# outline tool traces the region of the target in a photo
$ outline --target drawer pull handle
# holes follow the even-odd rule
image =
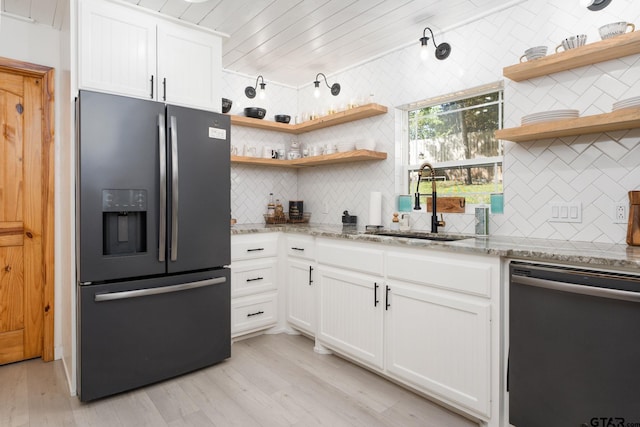
[[[246,282],[258,281],[263,280],[263,277],[258,277],[254,278],[246,279]]]
[[[301,251],[302,253],[305,249],[303,248],[293,247],[290,249],[297,251]]]
[[[250,317],[258,315],[264,314],[264,311],[257,311],[259,312],[252,313],[248,313],[247,316],[248,317]]]
[[[388,286],[384,286],[386,287],[385,296],[385,312],[390,306],[389,299],[389,295],[390,287]]]
[[[252,249],[247,249],[247,252],[262,251],[265,249],[263,248],[250,248]]]

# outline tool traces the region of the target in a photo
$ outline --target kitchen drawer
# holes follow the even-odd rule
[[[286,236],[286,245],[287,255],[290,256],[304,259],[313,260],[315,257],[315,238],[308,236]]]
[[[271,290],[277,289],[277,274],[277,261],[274,259],[258,259],[260,260],[241,261],[231,264],[231,270],[232,278],[231,285],[232,297],[249,295]]]
[[[233,235],[231,241],[231,257],[232,261],[269,257],[273,257],[277,256],[278,242],[278,234],[270,233],[265,234],[257,234]]]
[[[247,333],[253,332],[273,326],[277,323],[277,292],[270,292],[257,295],[237,298],[232,299],[231,315],[232,333],[233,337]]]
[[[387,255],[387,278],[396,279],[464,293],[486,297],[491,297],[491,282],[499,280],[499,258],[478,256],[456,253],[433,253],[417,254],[413,251],[389,251]]]
[[[380,249],[374,249],[371,243],[340,242],[322,239],[318,239],[316,246],[317,261],[319,263],[374,275],[382,276],[384,273],[384,251]]]

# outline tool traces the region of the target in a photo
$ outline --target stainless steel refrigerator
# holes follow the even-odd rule
[[[214,364],[230,356],[230,263],[230,124],[228,116],[150,101],[80,90],[76,105],[77,141],[77,225],[78,393],[83,402],[135,388]]]

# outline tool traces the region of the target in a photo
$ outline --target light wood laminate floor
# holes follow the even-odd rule
[[[151,426],[155,427],[202,426],[269,426],[335,426],[470,427],[476,424],[404,389],[364,369],[333,355],[320,355],[313,352],[313,342],[302,336],[281,334],[259,336],[233,343],[231,359],[211,367],[150,386],[93,402],[83,403],[69,395],[61,361],[45,363],[38,359],[0,367],[0,427],[44,426]]]

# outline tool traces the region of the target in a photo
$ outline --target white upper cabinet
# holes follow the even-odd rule
[[[156,73],[156,24],[150,16],[104,2],[88,1],[80,1],[78,42],[79,50],[79,84],[80,88],[104,91],[112,93],[150,99],[154,98],[153,80]]]
[[[78,34],[79,68],[79,88],[161,101],[178,105],[220,112],[221,102],[219,91],[221,72],[221,37],[209,32],[187,27],[149,15],[126,6],[95,0],[81,0],[79,4],[79,30]]]
[[[221,111],[221,98],[219,94],[219,84],[221,76],[221,41],[219,37],[213,34],[195,31],[176,24],[164,23],[158,26],[158,88],[160,99],[169,103]]]

